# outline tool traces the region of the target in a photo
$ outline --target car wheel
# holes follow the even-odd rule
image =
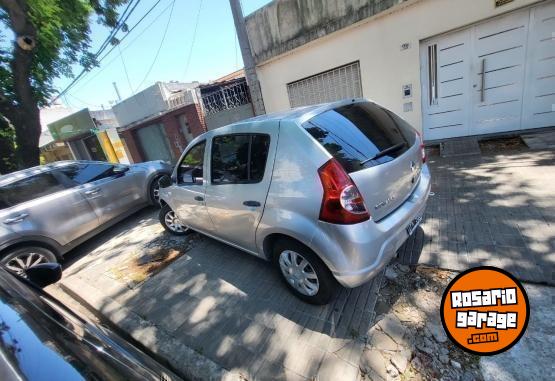
[[[320,305],[326,304],[329,302],[337,288],[337,284],[330,271],[315,253],[303,245],[295,241],[286,239],[283,239],[276,242],[273,248],[273,255],[275,264],[284,282],[297,297],[311,304]]]
[[[25,277],[25,271],[29,268],[40,263],[57,263],[58,261],[55,254],[46,248],[35,246],[24,246],[11,250],[0,259],[0,265],[21,276]]]
[[[175,213],[169,205],[164,205],[161,209],[159,214],[159,218],[160,222],[166,231],[172,234],[177,235],[185,235],[191,233],[191,229],[186,226],[181,224]]]
[[[151,203],[157,206],[160,206],[160,186],[159,182],[162,177],[163,176],[159,176],[155,178],[154,179],[151,183],[149,192],[150,196]]]

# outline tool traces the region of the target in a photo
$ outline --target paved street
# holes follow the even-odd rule
[[[396,276],[408,272],[408,267],[390,267],[386,274],[357,289],[340,291],[332,304],[322,307],[308,305],[295,299],[282,284],[276,272],[268,263],[197,234],[183,238],[167,235],[158,222],[156,209],[147,209],[133,216],[78,248],[68,258],[62,284],[64,290],[79,297],[117,324],[147,347],[163,356],[176,368],[192,379],[220,378],[224,374],[254,379],[311,379],[317,377],[321,380],[399,379],[402,375],[438,376],[482,378],[477,362],[452,346],[439,333],[435,308],[446,280],[436,282],[437,274],[429,275],[418,267],[416,276]],[[554,155],[552,151],[526,151],[496,155],[470,156],[446,159],[434,155],[429,159],[435,183],[426,218],[418,232],[400,251],[400,260],[454,270],[485,264],[506,268],[523,280],[552,284],[555,240]]]
[[[555,285],[555,153],[551,150],[542,151],[520,150],[480,155],[442,158],[437,155],[430,157],[434,196],[429,199],[425,220],[415,236],[406,243],[399,253],[404,262],[426,264],[459,271],[475,266],[490,265],[506,269],[522,280]]]
[[[93,248],[92,242],[84,250],[92,249],[91,253],[70,264],[64,275],[63,285],[102,312],[109,314],[114,309],[121,314],[122,308],[146,322],[153,322],[157,331],[139,332],[137,337],[144,342],[157,342],[159,335],[169,336],[200,353],[224,368],[251,378],[266,379],[282,376],[287,379],[303,379],[318,376],[324,379],[356,380],[359,372],[359,361],[372,320],[377,288],[382,277],[354,290],[341,289],[333,303],[322,307],[308,305],[294,298],[283,284],[273,268],[266,262],[196,234],[186,238],[176,238],[164,232],[157,219],[157,210],[148,209],[132,217],[113,231],[107,232],[95,239],[100,245]],[[173,247],[186,253],[155,276],[138,283],[125,275],[128,257],[141,257],[144,252],[156,248]],[[180,353],[163,353],[172,363],[181,364]],[[126,320],[130,316],[119,316]]]

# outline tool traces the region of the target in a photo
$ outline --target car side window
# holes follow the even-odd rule
[[[212,184],[225,184],[256,183],[261,181],[263,177],[268,153],[270,138],[268,135],[260,134],[233,134],[214,137],[212,145],[211,160],[211,180]]]
[[[203,183],[203,175],[204,155],[206,142],[202,141],[191,148],[185,155],[179,165],[178,169],[177,178],[178,184],[185,185],[191,185],[195,184],[199,185]]]
[[[114,165],[106,163],[84,163],[65,166],[57,169],[62,173],[71,181],[78,185],[84,184],[99,180],[108,177],[113,176]]]
[[[52,194],[66,189],[66,187],[55,177],[53,173],[48,172],[31,176],[0,187],[0,209],[16,206],[17,205],[34,199]]]

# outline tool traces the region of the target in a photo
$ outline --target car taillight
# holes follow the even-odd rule
[[[422,134],[421,136],[420,132],[416,131],[416,133],[418,137],[420,145],[420,147],[422,163],[425,163],[426,161],[426,154],[425,147],[423,141]]]
[[[356,186],[337,160],[331,159],[322,166],[318,171],[324,192],[319,218],[323,221],[338,224],[352,224],[361,222],[369,219],[370,215],[365,206],[363,198]]]

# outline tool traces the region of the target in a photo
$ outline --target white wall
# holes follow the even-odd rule
[[[353,61],[360,61],[363,95],[389,108],[403,117],[415,127],[422,131],[420,84],[419,41],[455,29],[537,2],[537,0],[517,0],[495,9],[494,0],[414,0],[395,7],[377,16],[370,18],[352,26],[319,39],[259,65],[257,71],[261,85],[265,105],[267,113],[289,109],[286,84]],[[412,84],[412,99],[402,99],[402,88],[403,84]],[[413,105],[413,112],[403,112],[403,103],[411,101]],[[400,50],[403,43],[411,44],[408,50]]]

